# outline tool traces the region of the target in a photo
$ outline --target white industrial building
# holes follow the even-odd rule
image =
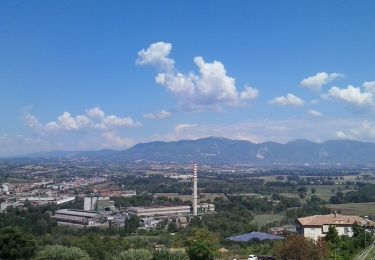
[[[191,207],[189,206],[149,206],[145,207],[128,207],[127,209],[127,213],[136,215],[139,217],[147,217],[162,216],[173,215],[171,216],[178,215],[186,215],[191,213]]]
[[[137,195],[136,190],[126,190],[124,191],[123,191],[121,196],[124,197],[132,197]]]
[[[6,212],[7,208],[9,207],[13,207],[15,208],[19,207],[23,207],[23,203],[18,202],[16,201],[17,202],[3,201],[5,202],[1,202],[0,207],[0,213],[2,213]]]
[[[145,229],[152,229],[157,228],[158,224],[164,220],[162,219],[151,218],[145,217],[147,218],[142,218],[140,221],[142,225]]]
[[[348,215],[335,214],[321,215],[317,215],[299,218],[297,220],[297,232],[305,237],[310,238],[316,240],[321,237],[325,237],[328,232],[329,226],[334,226],[337,231],[339,236],[345,236],[352,237],[354,234],[352,226],[356,223],[362,226],[369,227],[375,227],[375,222],[358,216]]]
[[[146,217],[169,216],[180,216],[193,214],[195,217],[199,214],[206,214],[215,212],[215,208],[214,204],[202,203],[198,204],[198,187],[197,189],[198,183],[198,171],[197,164],[194,164],[193,167],[193,206],[184,205],[166,206],[160,206],[156,205],[144,207],[129,207],[125,210],[130,214],[133,214],[139,217]]]
[[[207,214],[214,213],[215,211],[215,206],[214,204],[206,203],[200,203],[198,204],[197,205],[197,214]]]
[[[4,184],[0,184],[0,193],[3,194],[9,195],[10,193],[10,187],[9,183],[2,183]]]
[[[88,197],[84,197],[84,210],[89,211],[94,211],[103,210],[107,208],[113,208],[114,206],[114,202],[112,201],[110,201],[110,197],[92,196],[86,196]]]
[[[60,210],[56,210],[54,215],[50,217],[55,220],[60,224],[64,224],[84,226],[91,227],[89,226],[94,226],[95,222],[97,222],[100,217],[100,215],[96,212],[91,211],[87,211],[68,209],[62,209]]]
[[[31,196],[27,197],[22,197],[18,199],[19,201],[23,202],[28,201],[31,203],[37,204],[41,204],[54,203],[52,204],[60,205],[66,203],[71,202],[75,200],[75,198],[74,196],[64,197],[66,196],[60,197],[51,197],[53,196],[45,197],[34,196]]]

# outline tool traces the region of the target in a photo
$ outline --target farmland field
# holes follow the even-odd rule
[[[259,227],[261,227],[267,224],[272,223],[276,221],[281,221],[283,218],[283,214],[258,214],[260,215],[255,215],[253,221],[252,219],[252,224],[256,224]]]
[[[337,190],[340,186],[342,189],[341,191],[344,193],[351,191],[351,189],[346,189],[339,185],[310,185],[306,187],[308,187],[308,190],[312,190],[310,189],[315,187],[316,191],[315,195],[319,197],[324,200],[329,201],[330,197],[335,194],[331,192],[333,191],[332,190],[338,191]]]
[[[334,210],[339,211],[343,214],[356,215],[362,216],[371,215],[375,215],[375,202],[371,202],[367,203],[357,203],[337,204],[327,204],[326,206],[331,209]]]

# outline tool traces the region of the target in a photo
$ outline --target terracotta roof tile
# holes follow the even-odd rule
[[[352,225],[356,222],[361,225],[374,226],[375,226],[375,222],[369,220],[358,216],[350,215],[333,214],[330,214],[326,215],[317,215],[299,218],[297,219],[300,224],[304,226],[312,226],[333,225]]]

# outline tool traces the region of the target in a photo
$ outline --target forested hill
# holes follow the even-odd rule
[[[257,144],[245,141],[214,137],[208,137],[195,140],[185,140],[170,142],[164,142],[160,141],[138,144],[126,150],[118,151],[110,150],[92,151],[84,152],[66,153],[66,157],[83,157],[106,161],[110,160],[123,162],[142,161],[168,163],[172,162],[185,163],[195,162],[200,163],[223,164],[265,164],[280,163],[301,164],[308,163],[313,164],[322,163],[337,164],[335,163],[348,164],[371,164],[375,163],[375,143],[346,140],[332,140],[321,143],[317,143],[305,140],[297,140],[282,144],[274,142],[266,142]],[[63,154],[63,152],[57,153],[52,153],[38,154],[38,157],[51,157]]]

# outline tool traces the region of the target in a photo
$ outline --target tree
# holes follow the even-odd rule
[[[167,230],[168,228],[168,232],[173,233],[177,232],[178,228],[177,230],[177,224],[174,222],[170,222],[168,225]]]
[[[154,253],[153,260],[189,260],[189,258],[186,252],[182,250],[174,251],[162,250],[160,251],[155,251]]]
[[[352,225],[353,232],[354,237],[358,237],[359,236],[365,232],[365,228],[360,225],[356,222]]]
[[[132,249],[130,250],[124,251],[120,253],[117,257],[114,257],[114,260],[151,260],[152,258],[152,254],[149,250],[143,249]]]
[[[140,220],[136,215],[132,215],[127,219],[125,221],[125,232],[126,234],[130,234],[135,233],[137,229],[139,226]]]
[[[36,249],[36,242],[32,235],[23,233],[19,228],[12,227],[8,227],[0,230],[0,259],[26,259],[32,257]]]
[[[311,188],[311,194],[315,194],[316,193],[316,189],[314,188],[315,187]]]
[[[328,231],[328,232],[325,237],[325,240],[330,243],[333,244],[337,244],[337,243],[339,239],[338,232],[335,226],[330,225]]]
[[[75,247],[69,247],[61,245],[50,245],[52,246],[47,246],[43,248],[43,250],[38,253],[36,257],[36,259],[43,260],[86,260],[90,259],[89,255],[83,250],[79,248]]]
[[[188,236],[187,241],[187,254],[191,260],[207,260],[214,259],[217,254],[218,242],[216,236],[208,231],[204,229],[196,229]]]
[[[312,260],[318,260],[325,259],[329,256],[329,252],[327,247],[323,240],[314,241],[314,240],[306,238],[305,237],[296,235],[297,236],[290,236],[283,240],[276,243],[273,249],[274,255],[279,259],[288,259],[303,260],[307,259]]]

